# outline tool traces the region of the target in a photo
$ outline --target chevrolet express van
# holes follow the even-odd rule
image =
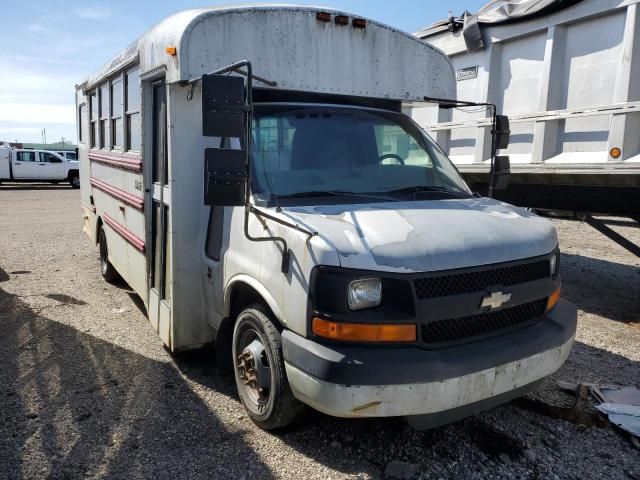
[[[576,329],[576,308],[560,297],[560,260],[557,234],[550,223],[531,212],[472,193],[443,151],[403,110],[427,102],[455,104],[455,77],[449,59],[440,51],[403,32],[371,20],[332,9],[266,5],[188,10],[167,18],[79,84],[76,90],[82,207],[85,233],[99,246],[101,272],[107,281],[122,276],[144,301],[152,328],[172,352],[214,344],[219,367],[234,373],[240,399],[254,423],[271,430],[294,422],[305,405],[338,417],[408,417],[414,425],[426,427],[453,420],[524,394],[561,366],[570,352]]]

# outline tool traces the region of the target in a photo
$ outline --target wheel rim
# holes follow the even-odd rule
[[[99,243],[100,258],[101,268],[102,273],[105,274],[107,270],[108,264],[107,266],[108,259],[107,261],[108,255],[107,244],[105,236],[103,231],[101,230],[100,234]]]
[[[271,390],[271,371],[268,356],[260,333],[251,326],[242,330],[238,337],[235,361],[239,392],[245,401],[250,403],[249,408],[259,413],[264,411],[269,401]]]
[[[72,182],[73,186],[78,187],[80,186],[80,181],[78,176],[74,176],[73,178],[72,176]]]

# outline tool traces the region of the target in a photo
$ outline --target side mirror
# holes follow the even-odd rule
[[[246,120],[244,107],[245,97],[244,79],[233,76],[214,74],[204,74],[201,79],[202,87],[202,120],[203,136],[231,138],[242,138],[244,133]]]
[[[202,76],[202,132],[204,136],[223,138],[239,138],[242,144],[245,137],[248,120],[245,108],[245,90],[244,79],[240,77],[216,74],[207,74]],[[247,173],[246,169],[247,151],[243,149],[205,148],[204,180],[204,205],[221,206],[241,206],[245,204],[245,198]]]
[[[493,187],[493,190],[503,190],[507,188],[509,183],[510,169],[510,160],[508,156],[496,156],[494,161],[493,170],[491,173],[491,179]]]
[[[509,120],[508,116],[502,115],[496,115],[496,120],[495,129],[493,133],[495,136],[495,149],[504,149],[508,147],[510,138],[510,129]]]
[[[246,175],[245,163],[246,159],[246,150],[207,148],[205,152],[204,185],[204,204],[214,206],[241,206],[245,204]]]

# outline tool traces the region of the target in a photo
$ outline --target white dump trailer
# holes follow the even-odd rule
[[[102,275],[110,281],[120,274],[145,302],[152,327],[171,351],[193,349],[214,341],[219,367],[233,369],[239,395],[253,421],[267,430],[293,422],[305,404],[332,415],[344,417],[408,416],[421,427],[449,421],[521,395],[560,367],[570,352],[576,329],[576,307],[560,298],[560,267],[557,235],[551,223],[529,212],[492,199],[474,196],[437,144],[402,110],[427,97],[451,98],[455,93],[452,63],[442,52],[406,33],[356,15],[329,9],[266,5],[182,11],[160,23],[77,87],[81,192],[84,230],[99,246]]]
[[[455,70],[457,99],[494,103],[498,112],[510,116],[511,140],[508,148],[499,152],[511,158],[510,187],[495,196],[515,204],[534,208],[637,216],[640,211],[640,11],[637,0],[591,0],[575,1],[531,0],[500,0],[490,3],[477,14],[447,20],[415,33],[419,38],[441,49],[450,57]],[[481,190],[489,178],[490,128],[485,108],[436,109],[428,108],[414,110],[414,118],[434,135],[469,183]]]

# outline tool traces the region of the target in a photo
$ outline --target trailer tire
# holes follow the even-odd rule
[[[80,188],[80,183],[79,172],[77,171],[71,171],[69,174],[68,179],[70,184],[72,188],[76,189]]]
[[[100,269],[103,279],[109,283],[113,283],[119,279],[119,275],[113,266],[108,259],[108,249],[106,235],[103,228],[101,226],[98,235],[98,240],[100,256]]]
[[[233,330],[232,349],[235,381],[240,399],[252,421],[262,429],[267,430],[282,428],[294,422],[304,412],[304,405],[294,397],[287,379],[281,345],[281,335],[276,322],[266,308],[259,304],[255,304],[241,312],[238,316]],[[254,370],[252,375],[248,370]],[[268,388],[263,387],[268,384]]]

